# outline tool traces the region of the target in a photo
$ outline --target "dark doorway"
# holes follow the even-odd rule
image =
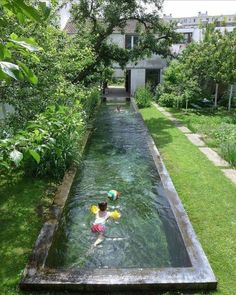
[[[146,73],[145,82],[146,86],[148,86],[152,92],[154,92],[156,91],[156,87],[160,82],[160,69],[146,69]]]
[[[131,70],[126,70],[125,85],[126,92],[130,93],[131,89]]]

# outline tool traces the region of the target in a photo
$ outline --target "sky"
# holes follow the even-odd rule
[[[207,11],[209,15],[219,15],[236,14],[236,0],[180,0],[165,0],[163,6],[163,13],[168,14],[168,16],[171,12],[173,17],[178,17],[197,16],[199,12],[205,13]],[[62,18],[62,26],[63,28],[69,16],[67,9],[64,9],[61,14]]]
[[[181,0],[183,1],[175,0],[165,0],[163,6],[163,13],[168,14],[168,16],[171,12],[173,17],[198,16],[198,12],[206,13],[204,12],[208,11],[208,15],[215,15],[236,14],[236,0],[230,0],[232,1],[224,0],[217,0],[219,1],[211,0]]]

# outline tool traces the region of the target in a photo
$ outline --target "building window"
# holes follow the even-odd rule
[[[136,45],[137,47],[138,41],[138,36],[136,35],[126,35],[125,38],[125,48],[128,49],[133,49]]]

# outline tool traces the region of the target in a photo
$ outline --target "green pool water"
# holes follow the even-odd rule
[[[122,112],[116,112],[116,104],[102,104],[94,122],[94,130],[87,144],[82,163],[73,184],[57,231],[54,238],[46,263],[47,267],[56,268],[146,268],[169,267],[183,267],[190,266],[189,259],[177,225],[164,191],[162,184],[147,144],[146,129],[138,114],[134,112],[131,104],[122,105]],[[118,201],[108,203],[108,211],[117,210],[121,212],[121,218],[117,221],[109,220],[106,225],[106,237],[102,243],[92,250],[92,246],[96,239],[96,235],[91,232],[91,225],[94,220],[94,215],[89,212],[90,206],[106,199],[106,192],[112,189],[120,191],[120,197]]]

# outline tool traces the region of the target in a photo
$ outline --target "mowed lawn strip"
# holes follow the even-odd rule
[[[42,218],[39,213],[42,206],[48,199],[42,200],[42,196],[44,196],[47,185],[46,181],[29,179],[26,178],[13,185],[5,185],[0,188],[0,223],[1,227],[0,236],[0,294],[16,294],[23,293],[18,290],[18,284],[23,270],[26,265],[28,258],[32,251],[33,246],[39,233],[42,223]]]
[[[236,186],[224,176],[220,169],[216,167],[199,151],[197,147],[190,143],[183,133],[176,128],[171,122],[154,107],[140,110],[142,115],[157,146],[160,151],[165,164],[172,179],[196,233],[200,241],[218,280],[218,290],[217,294],[236,294]]]

